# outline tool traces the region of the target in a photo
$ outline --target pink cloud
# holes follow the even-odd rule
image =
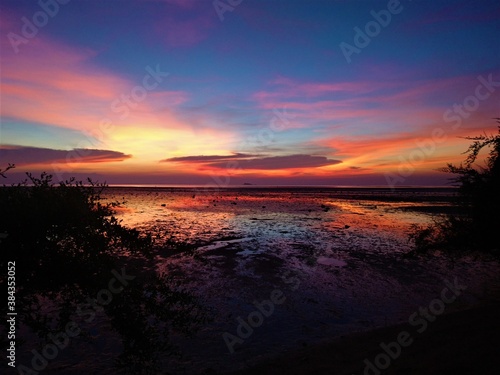
[[[160,91],[158,92],[150,92],[148,96],[148,101],[152,106],[159,107],[176,107],[187,102],[190,98],[189,94],[183,91]]]
[[[274,91],[260,91],[254,94],[253,98],[258,101],[264,101],[272,98],[317,97],[322,95],[335,93],[366,94],[378,90],[397,86],[393,83],[371,81],[357,82],[298,82],[288,78],[280,77],[270,82],[277,87]]]
[[[115,73],[95,66],[92,61],[97,52],[86,49],[78,49],[52,41],[41,36],[32,39],[23,51],[15,54],[6,38],[2,38],[0,62],[2,67],[1,84],[0,113],[2,117],[60,127],[70,128],[78,130],[90,130],[98,127],[102,120],[108,118],[114,121],[120,120],[120,115],[113,111],[111,105],[123,95],[130,95],[131,89],[142,84],[142,76],[135,83]],[[186,93],[179,91],[162,91],[161,86],[148,93],[148,97],[130,109],[130,121],[137,119],[132,115],[134,111],[145,113],[141,126],[148,126],[149,124],[167,122],[173,127],[179,126],[179,122],[175,121],[174,108],[190,99]],[[145,68],[144,75],[148,74]]]
[[[452,126],[445,123],[443,116],[447,110],[453,109],[455,103],[462,104],[465,98],[475,94],[475,89],[480,83],[477,76],[461,76],[434,80],[426,80],[412,81],[407,79],[398,82],[376,81],[344,82],[298,82],[288,78],[280,77],[271,82],[271,89],[255,93],[252,97],[258,107],[269,111],[278,108],[285,108],[296,117],[289,127],[302,128],[315,127],[319,124],[327,127],[329,122],[336,128],[340,126],[350,127],[373,126],[388,128],[399,129],[403,126],[413,130],[429,125],[436,125]],[[469,128],[484,128],[483,120],[498,113],[497,105],[493,93],[488,100],[481,101],[479,108],[470,115],[463,119]],[[500,75],[493,74],[497,81]],[[484,73],[482,77],[488,77],[489,73]]]

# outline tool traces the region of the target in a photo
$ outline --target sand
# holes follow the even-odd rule
[[[403,374],[407,375],[418,374],[479,374],[483,375],[499,373],[500,345],[500,300],[483,303],[472,309],[440,315],[422,334],[416,333],[412,336],[414,340],[410,346],[402,348],[400,356],[391,360],[389,367],[379,373],[386,374]],[[338,375],[379,374],[375,369],[367,370],[364,362],[367,358],[373,363],[376,356],[383,352],[380,346],[381,342],[388,343],[395,340],[401,331],[412,331],[410,324],[401,324],[390,327],[378,329],[364,333],[358,333],[335,339],[330,342],[305,348],[287,353],[280,357],[263,362],[250,369],[233,373],[242,375],[259,374],[321,374]]]

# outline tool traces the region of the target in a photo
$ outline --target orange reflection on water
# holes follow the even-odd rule
[[[392,202],[364,199],[341,199],[326,192],[304,191],[270,190],[266,191],[249,189],[212,191],[198,191],[194,189],[158,189],[136,188],[134,189],[114,189],[109,198],[126,202],[117,209],[117,215],[125,225],[145,229],[154,229],[162,235],[195,242],[204,242],[223,237],[248,237],[257,238],[261,241],[272,238],[284,237],[305,238],[322,238],[349,229],[350,234],[366,236],[389,236],[393,238],[405,239],[412,224],[426,224],[432,222],[432,215],[417,210],[426,203],[404,202]]]

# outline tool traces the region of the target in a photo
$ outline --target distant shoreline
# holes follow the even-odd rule
[[[232,189],[339,189],[354,190],[358,189],[363,190],[369,189],[384,190],[392,190],[396,191],[400,190],[417,189],[440,189],[438,190],[449,189],[454,191],[458,189],[458,187],[447,185],[438,185],[434,186],[420,185],[416,185],[400,186],[393,189],[385,185],[366,185],[362,186],[350,185],[271,185],[247,184],[237,185],[219,186],[215,184],[211,185],[202,184],[202,185],[195,184],[191,185],[185,184],[109,184],[108,187],[113,188],[151,188],[164,189],[162,188],[172,189],[179,188],[184,189],[188,188],[193,189],[219,189],[223,190]]]
[[[336,199],[362,200],[388,202],[417,202],[442,203],[451,204],[456,200],[458,189],[454,187],[401,187],[393,189],[386,187],[339,187],[317,186],[261,186],[255,185],[247,186],[233,186],[220,188],[216,187],[203,187],[187,186],[183,187],[179,186],[174,187],[142,186],[109,186],[109,192],[112,193],[122,190],[156,192],[189,193],[194,195],[211,194],[228,194],[233,193],[250,194],[279,194],[306,195],[327,194],[329,199]]]

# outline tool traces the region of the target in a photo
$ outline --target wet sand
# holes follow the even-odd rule
[[[441,315],[422,333],[413,335],[414,341],[410,346],[402,348],[400,356],[391,360],[390,366],[379,373],[401,375],[440,374],[467,375],[472,374],[491,375],[499,373],[500,337],[500,298],[467,310]],[[241,375],[294,374],[339,375],[378,374],[377,369],[368,369],[364,361],[368,359],[373,363],[376,356],[383,352],[380,346],[381,342],[388,343],[394,340],[401,331],[412,331],[410,324],[401,324],[364,333],[358,333],[335,339],[329,342],[289,352],[284,355],[261,363],[249,369],[232,373]]]

